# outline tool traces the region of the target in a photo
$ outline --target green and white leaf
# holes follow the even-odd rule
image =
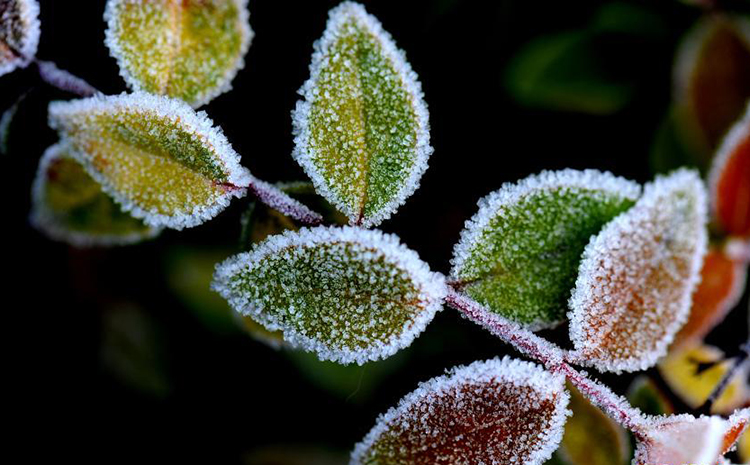
[[[37,50],[40,35],[39,6],[36,0],[0,0],[0,76],[9,73],[18,68],[26,67],[35,57]]]
[[[131,244],[156,236],[161,229],[147,226],[141,221],[124,212],[120,208],[108,195],[103,192],[100,185],[88,175],[81,164],[72,157],[70,147],[65,143],[58,143],[48,148],[41,159],[33,185],[31,223],[38,229],[53,239],[66,242],[79,247],[120,245]]]
[[[137,91],[143,91],[182,99],[195,107],[201,106],[220,94],[231,89],[231,82],[237,73],[244,65],[244,58],[253,36],[250,26],[246,0],[108,0],[104,18],[107,24],[105,43],[118,63],[121,74],[130,87]]]
[[[596,170],[564,170],[555,172],[545,172],[525,178],[516,184],[509,183],[479,201],[479,211],[468,221],[454,250],[450,280],[464,292],[496,313],[534,329],[553,326],[564,320],[567,309],[567,300],[574,285],[580,257],[590,237],[616,216],[631,207],[640,195],[640,185]]]
[[[183,101],[142,93],[104,97],[100,96],[67,102],[51,102],[49,109],[50,123],[72,147],[72,155],[82,163],[90,175],[128,212],[152,226],[163,226],[179,229],[195,226],[215,216],[229,204],[231,198],[244,196],[248,185],[254,179],[246,169],[239,164],[239,156],[232,148],[220,129],[215,127],[203,112],[196,113]]]
[[[415,253],[401,244],[396,236],[352,227],[334,228],[318,227],[271,236],[249,252],[235,255],[218,266],[212,287],[224,297],[236,311],[252,317],[271,331],[282,330],[286,341],[318,355],[321,360],[330,360],[342,363],[362,363],[387,357],[407,346],[425,327],[441,307],[446,285],[441,276],[430,271]]]
[[[299,91],[304,100],[299,101],[293,113],[293,125],[296,145],[293,155],[310,177],[319,193],[349,218],[350,224],[371,227],[388,218],[416,189],[432,152],[429,142],[428,112],[417,77],[389,34],[383,30],[381,24],[358,3],[345,2],[330,11],[327,27],[321,40],[315,43],[309,79]]]

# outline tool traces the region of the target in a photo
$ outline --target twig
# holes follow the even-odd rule
[[[640,411],[630,406],[626,399],[616,394],[607,387],[569,365],[564,359],[565,352],[557,346],[515,323],[489,311],[482,305],[449,286],[446,302],[470,320],[480,325],[524,354],[543,364],[550,371],[562,374],[582,393],[612,418],[630,430],[639,438],[643,438],[645,434],[643,426],[645,422],[643,415]]]
[[[57,67],[56,63],[49,61],[33,60],[37,67],[40,78],[48,84],[61,90],[75,94],[82,97],[89,97],[101,93],[96,88],[92,86],[85,80]]]
[[[288,195],[276,187],[271,184],[256,178],[252,176],[248,189],[259,201],[272,208],[296,220],[309,225],[317,225],[323,222],[322,216]]]

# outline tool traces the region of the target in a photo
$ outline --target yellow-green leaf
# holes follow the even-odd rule
[[[202,105],[231,88],[231,82],[238,70],[244,66],[244,58],[253,35],[248,20],[247,0],[108,0],[104,19],[108,26],[106,32],[106,43],[113,57],[117,60],[122,76],[133,89],[179,98],[196,107]]]
[[[570,407],[573,413],[565,425],[565,432],[558,453],[563,462],[569,465],[625,465],[630,458],[631,450],[629,439],[626,430],[611,419],[591,403],[573,387],[569,385],[568,388],[571,394]]]
[[[27,66],[35,57],[40,35],[39,6],[36,0],[0,0],[0,76],[11,72],[17,68]]]
[[[52,102],[49,107],[50,123],[73,148],[72,155],[82,163],[90,175],[102,184],[103,190],[112,196],[125,211],[153,226],[165,226],[177,229],[194,226],[212,218],[227,206],[231,198],[244,196],[252,177],[239,163],[239,156],[231,147],[220,129],[214,127],[204,113],[196,113],[183,101],[142,93],[106,97],[102,96],[67,102]]]
[[[160,229],[147,226],[141,221],[122,211],[116,203],[102,191],[100,184],[88,175],[81,164],[72,157],[70,147],[64,142],[49,147],[41,159],[33,186],[31,221],[34,226],[52,238],[78,246],[101,246],[130,244],[157,235]]]
[[[315,43],[309,79],[299,92],[305,100],[299,101],[293,115],[296,148],[293,155],[310,177],[319,193],[349,218],[350,223],[367,227],[376,225],[389,217],[416,189],[432,152],[429,142],[428,113],[417,77],[388,33],[383,30],[381,24],[358,3],[345,2],[330,11],[326,30],[321,40]]]

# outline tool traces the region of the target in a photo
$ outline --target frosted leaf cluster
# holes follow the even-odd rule
[[[137,91],[143,91],[179,98],[197,108],[215,97],[231,89],[231,82],[237,73],[244,65],[244,58],[253,36],[250,26],[246,0],[190,0],[177,2],[173,0],[108,0],[104,17],[107,24],[105,43],[120,67],[120,73],[130,87]]]
[[[442,277],[430,271],[414,252],[400,244],[397,237],[379,232],[350,227],[318,227],[271,236],[251,251],[234,256],[217,266],[212,288],[221,294],[236,311],[251,317],[271,331],[282,330],[286,341],[318,355],[321,360],[330,360],[342,363],[362,363],[387,357],[410,344],[432,319],[436,311],[440,310],[446,289]]]
[[[638,443],[633,464],[651,464],[670,465],[701,464],[712,465],[718,463],[722,455],[732,450],[735,444],[750,421],[750,407],[735,412],[728,420],[715,416],[703,416],[696,418],[689,414],[661,417],[654,417],[645,432],[645,439]]]
[[[293,114],[293,127],[296,145],[293,155],[310,177],[319,193],[348,217],[351,224],[367,227],[375,226],[389,217],[417,188],[432,151],[429,141],[428,112],[417,77],[389,34],[383,30],[381,24],[358,3],[345,2],[330,11],[327,26],[322,38],[315,43],[309,79],[299,91],[304,99],[298,102]]]
[[[509,183],[480,200],[478,212],[468,221],[454,250],[450,279],[461,290],[493,311],[533,329],[552,326],[564,320],[571,288],[575,285],[576,271],[583,251],[590,237],[616,216],[634,205],[640,194],[640,186],[636,183],[594,170],[578,171],[569,169],[555,172],[545,172],[525,178],[517,183]]]
[[[453,369],[447,374],[424,383],[400,401],[398,405],[379,417],[374,427],[352,453],[351,465],[448,465],[503,464],[534,465],[541,464],[550,457],[562,438],[564,426],[569,413],[566,407],[569,399],[562,376],[549,373],[537,365],[504,357]]]
[[[709,184],[711,204],[713,217],[724,231],[730,234],[750,238],[750,106],[745,114],[730,130],[724,139],[714,158],[709,175]]]
[[[215,216],[228,205],[232,198],[244,196],[251,177],[248,171],[239,164],[239,156],[232,148],[220,129],[214,126],[203,112],[196,113],[186,104],[179,100],[142,93],[101,96],[67,102],[52,102],[49,107],[50,124],[73,149],[72,155],[81,162],[89,174],[128,212],[152,226],[163,226],[179,229],[195,226]]]
[[[79,247],[121,245],[131,244],[158,235],[160,229],[147,226],[141,221],[122,211],[114,201],[102,191],[101,186],[87,174],[82,165],[70,155],[72,149],[65,143],[58,143],[48,148],[40,160],[39,165],[32,189],[32,210],[30,220],[32,225],[53,239],[66,242]]]
[[[573,357],[602,371],[634,371],[648,368],[666,353],[667,347],[688,317],[692,295],[699,281],[701,267],[707,244],[706,222],[707,204],[705,189],[698,175],[693,171],[679,170],[666,177],[660,177],[645,187],[644,193],[635,206],[612,221],[586,246],[575,287],[569,303],[570,335],[576,350]]]
[[[0,77],[18,68],[27,66],[34,58],[36,54],[40,35],[39,6],[36,0],[0,0]]]

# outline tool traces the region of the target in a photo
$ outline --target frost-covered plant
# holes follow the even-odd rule
[[[633,464],[716,464],[733,446],[750,422],[747,397],[722,416],[649,415],[573,365],[592,367],[599,372],[641,371],[656,365],[672,345],[693,348],[737,301],[750,253],[750,116],[742,117],[721,144],[710,171],[708,190],[697,172],[680,168],[643,186],[608,173],[591,170],[546,171],[500,188],[479,201],[477,214],[468,220],[455,247],[449,277],[435,272],[394,235],[370,229],[388,219],[417,188],[432,153],[427,108],[417,76],[382,25],[360,5],[347,1],[331,10],[323,37],[315,43],[309,79],[299,91],[301,98],[293,112],[294,158],[311,178],[314,188],[349,224],[298,228],[299,224],[318,225],[327,219],[290,195],[291,186],[274,186],[252,176],[221,131],[198,107],[229,89],[253,37],[243,0],[172,1],[108,0],[106,42],[132,92],[108,97],[48,62],[37,62],[46,82],[89,98],[49,104],[49,123],[61,137],[42,157],[33,190],[32,222],[51,237],[79,246],[126,244],[155,236],[163,228],[184,229],[208,221],[247,191],[288,218],[278,233],[217,265],[212,287],[238,312],[287,347],[315,353],[322,360],[360,364],[390,356],[409,345],[445,304],[500,338],[536,363],[507,358],[476,362],[424,383],[381,417],[352,453],[351,464],[541,464],[560,446],[561,456],[576,464],[586,448],[563,436],[592,422],[601,427],[616,456],[628,458],[628,444],[618,423],[632,432],[638,443]],[[0,5],[0,75],[33,62],[39,30],[34,0],[1,0]],[[533,333],[568,322],[573,349],[567,351]],[[702,280],[728,257],[731,287],[713,293]],[[725,246],[708,245],[708,220],[728,239]],[[571,390],[575,414],[567,428]]]

